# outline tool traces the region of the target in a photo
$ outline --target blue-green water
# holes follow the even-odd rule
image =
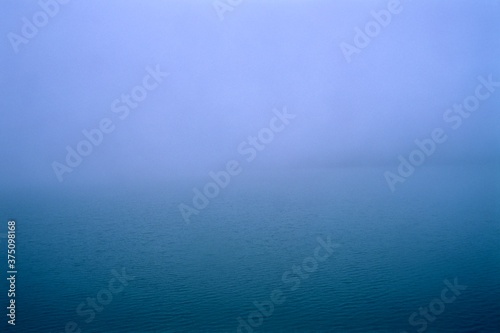
[[[239,317],[246,319],[256,309],[253,302],[267,302],[274,289],[282,290],[285,301],[274,306],[273,313],[252,329],[256,332],[417,332],[424,324],[410,325],[409,316],[440,296],[446,280],[468,286],[442,312],[426,323],[425,332],[500,332],[500,185],[497,167],[470,167],[430,167],[419,170],[393,193],[386,186],[382,169],[301,170],[256,178],[251,174],[241,174],[189,224],[185,224],[177,207],[180,202],[190,202],[192,186],[202,186],[207,179],[194,180],[192,184],[172,183],[137,186],[116,185],[74,190],[64,188],[3,193],[1,210],[5,224],[9,218],[17,220],[18,262],[16,328],[6,327],[5,313],[2,328],[16,332],[64,332],[67,322],[75,322],[82,332],[237,332]],[[295,287],[295,283],[282,281],[283,274],[313,255],[318,244],[317,237],[331,238],[335,245],[333,253]],[[88,324],[89,315],[77,315],[76,308],[108,287],[114,271],[123,271],[134,277],[98,311]],[[0,239],[5,254],[5,239]],[[8,289],[5,280],[1,290]]]

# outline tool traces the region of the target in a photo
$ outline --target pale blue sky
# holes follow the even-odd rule
[[[297,166],[374,165],[396,165],[398,154],[407,154],[415,148],[413,140],[428,137],[435,127],[448,128],[442,117],[445,110],[474,92],[478,76],[491,74],[500,82],[500,1],[404,1],[401,12],[348,65],[338,45],[342,42],[353,43],[355,26],[362,28],[372,19],[369,12],[386,8],[388,1],[244,1],[220,21],[210,1],[72,1],[60,7],[59,12],[16,54],[7,36],[9,32],[20,34],[24,17],[31,18],[40,8],[37,1],[4,0],[1,5],[0,82],[0,153],[0,183],[8,187],[34,183],[67,186],[78,182],[139,181],[203,175],[236,157],[238,144],[268,124],[273,108],[285,107],[298,117],[262,153],[254,168],[277,169]],[[457,131],[449,131],[450,139],[428,163],[499,159],[500,88]],[[106,116],[114,121],[116,128],[60,185],[50,164],[54,161],[64,162],[67,145],[74,147],[84,138],[80,131],[95,127]],[[110,109],[111,102],[141,82],[147,67],[158,65],[170,75],[125,120],[120,121]]]

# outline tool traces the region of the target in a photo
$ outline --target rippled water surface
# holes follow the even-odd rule
[[[425,332],[500,332],[500,198],[498,169],[494,167],[450,167],[446,168],[422,168],[392,194],[385,183],[382,169],[306,170],[255,179],[250,175],[240,175],[188,224],[184,223],[177,207],[180,202],[190,203],[192,186],[201,186],[206,180],[187,185],[157,184],[153,186],[117,186],[76,191],[51,190],[4,194],[2,209],[18,222],[17,332],[65,332],[65,325],[77,325],[84,332],[237,332],[239,316],[246,321],[256,309],[254,302],[267,302],[276,288],[282,291],[283,304],[275,304],[271,315],[262,318],[255,328],[239,327],[242,332],[371,332],[417,332],[424,324],[411,325],[408,318],[440,296],[446,280],[468,286],[431,321],[419,314],[414,320],[425,321]],[[336,243],[332,254],[304,278],[283,282],[282,275],[314,254],[318,236]],[[77,313],[78,306],[108,287],[114,271],[123,271],[134,277],[98,311],[86,305],[81,310],[89,311],[84,316]]]

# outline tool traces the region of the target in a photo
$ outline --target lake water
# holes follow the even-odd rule
[[[177,209],[180,202],[190,203],[193,186],[201,187],[209,177],[188,182],[135,186],[116,185],[82,189],[36,189],[2,194],[3,221],[11,218],[17,220],[18,264],[16,327],[6,331],[25,332],[64,332],[68,322],[69,331],[98,332],[237,332],[240,316],[248,325],[249,315],[255,327],[240,325],[240,332],[445,332],[500,332],[500,170],[493,166],[424,167],[418,170],[392,194],[385,182],[381,168],[299,170],[256,177],[250,173],[239,175],[187,225]],[[331,239],[335,245],[332,254],[304,276],[284,283],[282,275],[314,257],[318,237]],[[420,324],[410,325],[409,317],[440,297],[447,281],[455,283],[466,286],[450,303],[434,302],[435,314],[430,321],[419,313],[414,319]],[[274,290],[282,291],[281,304],[273,304],[272,315],[258,317],[254,302],[267,304]],[[121,283],[114,278],[115,287],[124,286],[120,292],[109,293],[112,270],[124,272],[134,278]],[[95,298],[99,295],[106,304],[95,310],[84,304],[85,315],[77,315],[77,307],[88,298]],[[1,238],[2,250],[7,243]],[[8,290],[5,280],[1,287]]]

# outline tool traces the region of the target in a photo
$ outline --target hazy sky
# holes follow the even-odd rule
[[[443,119],[444,111],[473,93],[479,83],[477,77],[491,75],[500,82],[500,0],[466,1],[402,1],[400,12],[348,63],[339,45],[343,42],[354,45],[355,30],[374,20],[370,13],[387,8],[389,1],[250,1],[242,1],[220,19],[211,1],[170,0],[166,1],[72,1],[60,5],[57,13],[15,52],[9,33],[21,36],[25,17],[30,21],[41,8],[37,1],[4,0],[1,5],[0,82],[0,184],[6,187],[32,183],[66,186],[75,182],[125,181],[173,178],[204,174],[223,167],[228,160],[240,157],[237,145],[269,125],[274,109],[285,108],[297,117],[257,156],[253,167],[270,169],[346,165],[397,165],[398,154],[407,156],[415,147],[414,140],[428,138],[435,127],[443,127],[449,135],[449,140],[440,146],[428,163],[496,159],[500,150],[500,88],[481,104],[479,108],[454,131]],[[59,184],[52,165],[54,161],[64,163],[67,146],[75,147],[84,137],[81,130],[96,128],[104,117],[111,119],[115,127],[82,163]],[[148,70],[157,66],[170,74],[123,120],[110,108],[113,102],[141,83]]]

